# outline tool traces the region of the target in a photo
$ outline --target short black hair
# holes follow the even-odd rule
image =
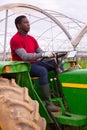
[[[21,15],[17,17],[16,17],[15,21],[15,25],[18,29],[17,24],[20,24],[23,18],[27,18],[26,17],[25,15]]]

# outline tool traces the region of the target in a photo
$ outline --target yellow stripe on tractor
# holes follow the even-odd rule
[[[87,88],[87,84],[83,84],[71,83],[62,83],[62,86],[65,87],[78,88]]]

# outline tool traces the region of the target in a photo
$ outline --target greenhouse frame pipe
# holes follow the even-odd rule
[[[53,16],[48,13],[42,9],[41,9],[38,7],[32,5],[19,3],[15,3],[13,4],[7,4],[3,6],[0,6],[0,11],[4,10],[4,9],[8,10],[6,9],[11,9],[17,7],[29,8],[39,12],[45,15],[55,22],[63,31],[67,36],[70,41],[72,38],[68,31],[66,29],[60,21]]]
[[[7,35],[7,30],[8,18],[8,10],[6,8],[6,12],[5,25],[5,29],[4,42],[4,48],[3,59],[1,60],[5,61],[6,53],[6,47]]]

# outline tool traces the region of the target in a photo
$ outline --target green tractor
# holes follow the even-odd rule
[[[51,91],[51,101],[60,106],[61,110],[58,112],[51,112],[47,109],[42,97],[38,80],[38,77],[31,77],[29,72],[31,67],[30,63],[24,62],[2,61],[0,61],[0,130],[53,130],[87,130],[87,77],[87,70],[85,69],[71,69],[71,68],[61,73],[56,74],[52,71],[49,72],[49,83]],[[68,37],[72,44],[74,48],[77,46],[82,37],[87,31],[87,25],[83,28],[77,37],[76,37],[73,41],[71,37],[59,21],[57,21],[55,17],[53,17],[46,12],[38,8],[28,5],[26,5],[26,9],[27,8],[33,9],[47,15],[50,18],[59,26],[61,27]],[[6,9],[6,15],[7,17],[8,12],[8,9],[14,8],[15,4],[6,6],[0,8],[0,10]],[[24,7],[24,4],[17,4],[17,7]],[[7,28],[6,26],[5,35],[6,33]],[[6,17],[6,22],[7,22],[7,18]],[[6,39],[6,34],[5,37]]]
[[[41,94],[40,87],[38,81],[38,77],[30,77],[29,71],[31,67],[29,63],[25,62],[2,61],[1,63],[0,61],[0,130],[10,130],[14,129],[15,130],[54,130],[52,129],[59,130],[87,130],[87,91],[87,70],[85,69],[78,69],[66,71],[56,74],[52,71],[49,72],[49,82],[52,95],[50,100],[61,107],[61,110],[58,112],[50,112],[46,107]]]

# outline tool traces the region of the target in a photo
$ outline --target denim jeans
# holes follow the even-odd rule
[[[38,61],[34,63],[31,64],[31,67],[30,74],[32,77],[35,76],[39,77],[39,84],[43,86],[44,85],[49,84],[48,81],[48,72],[52,70],[54,70],[55,72],[56,65],[54,60],[50,60],[48,61],[44,62],[46,61]]]

